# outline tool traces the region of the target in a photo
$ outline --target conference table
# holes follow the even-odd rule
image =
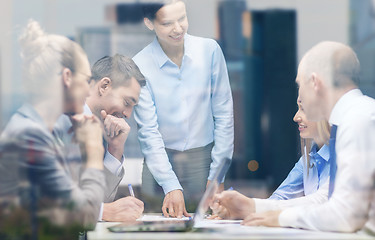
[[[108,230],[109,227],[119,224],[118,222],[98,222],[94,231],[88,231],[87,236],[88,240],[109,240],[132,239],[151,239],[170,240],[175,239],[179,240],[210,239],[247,239],[252,240],[256,239],[260,240],[297,239],[356,239],[360,240],[365,239],[375,239],[374,236],[371,236],[364,233],[344,233],[324,232],[287,228],[254,227],[240,225],[240,221],[215,220],[203,220],[193,228],[193,230],[186,232],[129,232],[115,233]]]

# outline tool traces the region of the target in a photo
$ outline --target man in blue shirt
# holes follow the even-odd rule
[[[187,35],[188,23],[184,1],[173,1],[168,4],[161,4],[145,9],[145,25],[156,33],[156,39],[146,47],[133,58],[147,79],[146,87],[142,88],[139,103],[135,108],[135,116],[139,129],[138,135],[148,168],[157,182],[163,189],[165,196],[162,209],[165,216],[179,217],[183,215],[188,216],[185,207],[182,191],[191,198],[198,198],[204,191],[206,186],[212,178],[220,162],[227,158],[231,159],[233,152],[233,102],[225,60],[219,45],[213,40]],[[146,178],[143,177],[143,189],[147,188]]]

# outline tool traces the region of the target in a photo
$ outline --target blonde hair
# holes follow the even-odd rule
[[[331,128],[329,124],[326,120],[322,120],[322,121],[317,122],[317,125],[318,135],[320,139],[324,144],[328,144],[330,136],[330,128]]]
[[[329,139],[330,135],[330,127],[329,123],[326,120],[322,120],[318,122],[317,123],[318,138],[325,144],[328,144]],[[301,144],[301,152],[303,157],[304,157],[306,164],[306,169],[307,171],[310,166],[310,157],[309,153],[310,153],[313,142],[313,140],[312,139],[308,139],[300,138]],[[308,170],[307,173],[308,175]]]
[[[29,19],[27,26],[19,39],[21,50],[21,56],[23,63],[23,73],[24,85],[28,99],[32,103],[46,100],[46,99],[54,97],[56,98],[56,94],[60,94],[63,100],[62,91],[61,73],[63,67],[69,68],[74,73],[76,70],[79,57],[85,54],[82,48],[76,43],[63,36],[48,34],[44,32],[38,22]]]

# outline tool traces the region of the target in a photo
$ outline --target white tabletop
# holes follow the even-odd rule
[[[287,228],[250,227],[244,226],[238,224],[226,223],[218,221],[214,221],[214,222],[206,224],[204,229],[196,228],[192,231],[188,232],[139,232],[117,233],[110,232],[107,228],[120,223],[114,222],[99,222],[96,227],[95,231],[87,232],[88,240],[98,240],[139,239],[161,239],[165,240],[174,239],[189,239],[187,240],[199,239],[261,239],[265,240],[270,239],[339,239],[374,239],[374,238],[364,234],[357,233],[353,234],[339,233],[321,232]]]

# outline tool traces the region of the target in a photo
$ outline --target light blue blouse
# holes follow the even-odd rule
[[[133,58],[147,80],[146,86],[142,88],[139,103],[135,108],[134,116],[139,128],[138,135],[139,141],[148,166],[155,179],[162,187],[165,193],[182,188],[172,168],[164,148],[181,151],[204,146],[212,142],[215,143],[211,155],[213,161],[211,165],[208,179],[212,180],[214,174],[221,161],[227,158],[232,159],[234,134],[233,125],[233,104],[226,63],[222,52],[217,42],[211,39],[192,36],[186,33],[184,44],[184,54],[180,68],[172,62],[164,52],[156,38]]]
[[[282,183],[270,197],[269,199],[284,200],[291,199],[308,195],[313,193],[317,191],[329,178],[329,148],[327,145],[323,145],[322,148],[317,151],[317,145],[314,143],[309,154],[310,156],[310,166],[308,167],[308,171],[306,171],[306,159],[302,156],[290,172],[287,177]]]

